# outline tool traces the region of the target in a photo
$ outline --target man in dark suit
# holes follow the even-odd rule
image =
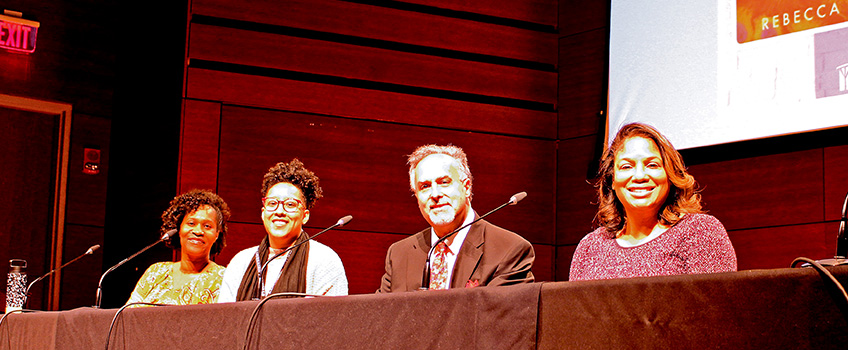
[[[428,253],[433,242],[478,218],[471,206],[472,188],[472,178],[467,162],[467,158],[461,148],[454,146],[424,145],[415,150],[408,158],[410,185],[417,199],[420,211],[431,227],[395,243],[388,250],[384,274],[379,292],[400,292],[420,289]],[[435,248],[431,262],[430,289],[505,285],[535,282],[531,269],[535,255],[531,244],[519,235],[496,226],[484,220],[481,220],[461,230]]]

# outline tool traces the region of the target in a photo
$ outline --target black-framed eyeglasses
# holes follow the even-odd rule
[[[289,213],[297,213],[299,209],[303,203],[299,200],[294,198],[290,198],[283,200],[273,197],[263,197],[262,200],[263,206],[266,211],[270,211],[272,212],[276,210],[281,203],[283,207],[283,210]]]

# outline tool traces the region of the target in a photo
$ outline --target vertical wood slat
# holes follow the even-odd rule
[[[539,63],[556,66],[556,34],[535,31],[394,9],[340,1],[316,0],[262,0],[246,2],[235,2],[227,0],[197,0],[192,2],[192,14],[291,27],[435,48]]]
[[[569,37],[560,39],[560,55],[558,111],[559,113],[558,138],[565,139],[595,134],[599,133],[603,136],[604,130],[598,128],[604,116],[599,116],[599,112],[606,110],[607,91],[605,78],[607,69],[607,33],[603,30],[594,30]]]
[[[181,132],[178,192],[183,193],[195,188],[217,191],[219,146],[220,118],[221,103],[190,100],[184,100],[184,108],[182,128]]]
[[[824,148],[824,214],[825,220],[840,220],[842,209],[846,196],[848,196],[848,145],[844,146],[840,146]]]
[[[201,24],[193,24],[191,28],[189,58],[298,72],[360,80],[364,82],[377,82],[402,91],[403,87],[415,87],[451,92],[539,102],[553,106],[556,102],[557,73],[485,63],[355,45]],[[401,85],[395,87],[388,84]]]
[[[534,275],[536,282],[555,281],[554,277],[555,271],[554,273],[555,268],[554,264],[556,255],[555,252],[555,246],[544,244],[533,244],[535,255],[535,259],[532,268],[532,272]]]
[[[604,80],[606,75],[606,48],[608,44],[605,28],[608,22],[609,0],[571,1],[558,1],[558,58],[559,76],[558,91],[557,210],[557,240],[555,266],[555,281],[568,281],[571,262],[577,244],[592,228],[592,221],[597,210],[597,196],[593,185],[585,182],[597,172],[596,159],[601,156],[595,150],[599,138],[604,138],[604,131],[599,129],[601,122],[598,112],[606,109],[606,92]]]
[[[609,27],[609,22],[610,0],[560,0],[558,9],[559,13],[559,32],[561,37],[568,36],[589,31]]]
[[[596,141],[595,135],[559,141],[557,152],[557,213],[556,217],[557,231],[557,244],[576,244],[587,234],[592,231],[592,222],[597,210],[597,192],[593,185],[593,178],[587,179],[587,174],[595,174],[597,169],[588,169],[594,165],[593,158]]]
[[[556,281],[567,281],[569,276],[571,263],[574,253],[576,249],[576,245],[560,245],[556,247],[555,275]]]

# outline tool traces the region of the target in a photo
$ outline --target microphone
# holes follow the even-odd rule
[[[846,195],[843,205],[841,218],[837,236],[837,242],[836,253],[833,259],[817,260],[818,263],[824,266],[835,266],[848,264],[848,234],[845,233],[846,225],[848,222],[848,195]],[[807,266],[806,264],[801,266]]]
[[[838,228],[837,245],[836,258],[840,258],[845,259],[848,255],[848,236],[845,232],[846,226],[848,223],[848,194],[847,194],[843,204],[842,213],[839,229]]]
[[[483,215],[477,218],[471,222],[458,228],[438,239],[431,247],[428,253],[425,264],[425,268],[420,289],[421,290],[428,290],[430,283],[430,264],[433,252],[438,244],[465,228],[475,223],[489,215],[509,205],[514,205],[525,198],[528,194],[525,192],[520,192],[510,197],[509,201],[503,204]]]
[[[270,262],[279,257],[284,255],[288,252],[296,248],[302,244],[314,239],[320,235],[334,228],[343,226],[348,223],[353,219],[352,215],[348,215],[341,218],[334,224],[328,227],[316,234],[303,241],[293,245],[287,248],[282,252],[272,257],[265,262],[258,271],[258,277],[257,290],[254,292],[261,297],[263,288],[264,288],[262,276]],[[258,250],[257,253],[257,264],[258,266]],[[258,298],[254,297],[253,300],[258,300]]]
[[[160,239],[144,248],[113,266],[103,273],[98,284],[97,292],[96,297],[96,303],[95,308],[100,308],[101,304],[102,294],[102,283],[106,275],[108,274],[128,261],[134,258],[149,249],[161,242],[168,240],[178,232],[178,229],[171,229],[163,234]]]
[[[93,254],[93,253],[102,246],[98,245],[94,245],[89,248],[85,253],[77,257],[41,276],[31,282],[27,287],[24,294],[24,305],[26,305],[30,290],[35,283],[47,277],[57,271],[75,262],[85,256]]]

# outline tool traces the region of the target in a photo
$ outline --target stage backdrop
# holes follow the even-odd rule
[[[229,246],[217,260],[225,265],[238,250],[257,243],[263,232],[259,215],[260,177],[273,163],[298,157],[321,177],[327,194],[316,207],[308,228],[311,233],[350,213],[355,219],[349,226],[319,238],[340,253],[347,269],[352,293],[368,293],[377,288],[387,246],[425,227],[406,183],[405,155],[423,142],[451,142],[467,149],[475,179],[474,207],[482,212],[503,202],[512,192],[528,191],[528,199],[493,216],[491,221],[521,234],[534,243],[538,257],[534,271],[540,280],[566,280],[573,251],[580,239],[592,229],[595,192],[589,181],[594,177],[605,136],[610,17],[610,1],[506,2],[477,1],[467,7],[445,1],[431,6],[396,3],[373,5],[366,1],[255,2],[255,7],[207,0],[190,2],[179,174],[179,192],[196,187],[217,190],[235,209]],[[821,132],[686,149],[683,156],[702,187],[706,209],[725,223],[738,255],[740,269],[787,267],[794,257],[825,258],[833,254],[839,210],[848,187],[848,148],[845,127]]]
[[[465,148],[474,178],[473,207],[481,214],[507,201],[516,192],[527,191],[528,199],[489,217],[493,223],[519,233],[534,244],[537,256],[534,272],[539,280],[554,280],[557,127],[557,80],[556,1],[475,1],[456,4],[452,1],[372,2],[277,0],[242,2],[220,0],[191,0],[186,47],[186,67],[179,175],[179,192],[199,187],[215,190],[228,202],[233,212],[227,248],[216,260],[225,265],[237,251],[258,244],[264,232],[260,216],[261,178],[273,164],[298,158],[321,178],[324,196],[314,208],[306,231],[314,233],[349,214],[355,218],[349,225],[317,238],[338,252],[347,270],[351,293],[369,293],[377,290],[383,271],[387,246],[426,227],[410,190],[405,159],[417,146],[430,143],[452,144]]]

